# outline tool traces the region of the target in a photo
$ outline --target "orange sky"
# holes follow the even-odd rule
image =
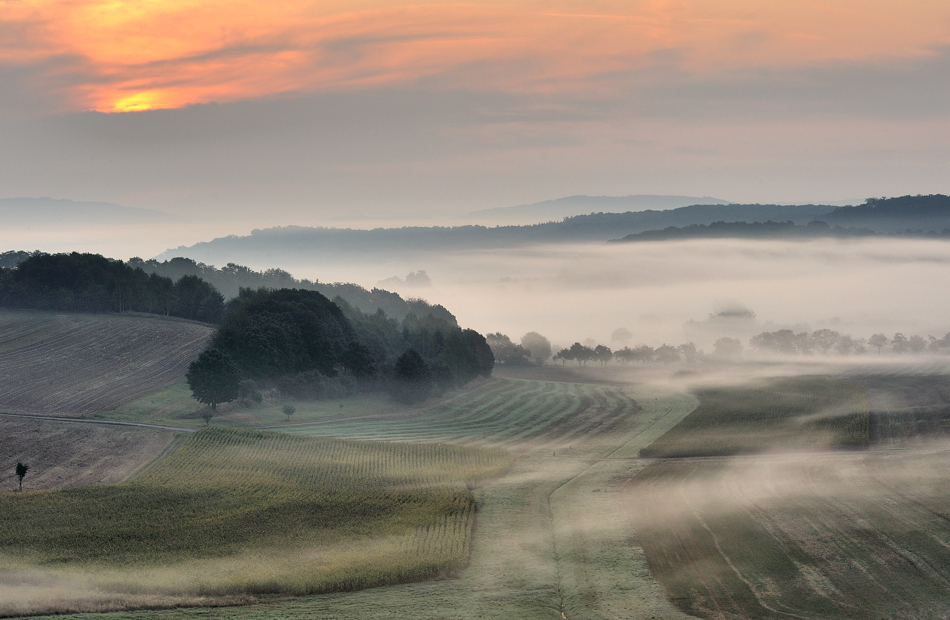
[[[659,52],[683,70],[700,75],[727,70],[790,67],[925,56],[950,43],[950,2],[933,0],[899,3],[889,0],[746,0],[482,2],[462,3],[439,2],[271,0],[267,2],[209,0],[0,0],[0,64],[29,66],[47,63],[48,95],[60,97],[67,110],[129,111],[238,100],[275,94],[344,89],[376,84],[401,84],[430,78],[444,86],[515,91],[584,91],[610,87],[602,75],[645,68],[657,62]]]

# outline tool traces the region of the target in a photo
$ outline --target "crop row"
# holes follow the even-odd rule
[[[182,447],[130,483],[0,496],[0,559],[77,570],[103,588],[112,583],[177,593],[218,594],[233,592],[316,592],[426,578],[453,571],[466,563],[475,508],[469,485],[503,472],[511,457],[502,451],[457,446],[363,442],[211,427],[192,435]]]
[[[60,321],[56,315],[15,313],[4,317],[0,339],[0,411],[65,415],[81,415],[107,410],[178,380],[206,342],[210,328],[197,324],[142,317],[100,316],[76,316]],[[42,338],[34,331],[52,325],[60,327],[52,328]]]
[[[609,386],[506,379],[497,379],[477,389],[464,393],[449,401],[410,415],[355,421],[330,421],[311,426],[295,428],[294,432],[394,441],[429,442],[447,442],[517,450],[529,447],[555,447],[580,443],[595,435],[607,432],[627,422],[638,409],[637,404],[620,389]]]

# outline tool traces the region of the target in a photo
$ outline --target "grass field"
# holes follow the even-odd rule
[[[681,610],[706,618],[947,618],[950,590],[950,481],[944,473],[950,468],[950,451],[748,457],[735,459],[661,461],[647,467],[627,488],[626,495],[633,520],[654,575]]]
[[[193,322],[153,317],[109,315],[56,314],[52,313],[1,311],[0,316],[0,412],[82,416],[114,408],[178,381],[183,377],[188,365],[204,347],[212,331],[211,327]]]
[[[310,438],[255,431],[214,428],[191,435],[180,449],[129,483],[55,491],[0,495],[0,556],[4,570],[44,576],[69,583],[76,580],[117,592],[146,591],[163,595],[211,595],[289,593],[348,590],[450,574],[467,564],[475,502],[468,487],[504,471],[511,463],[505,452],[434,444],[422,445],[358,442],[327,438]]]
[[[645,457],[716,456],[772,451],[824,450],[838,448],[864,448],[869,443],[869,413],[866,393],[860,386],[820,375],[769,380],[749,386],[706,388],[698,391],[700,406],[679,425],[640,453]]]

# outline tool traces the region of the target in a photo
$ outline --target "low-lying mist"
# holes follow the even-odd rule
[[[539,331],[561,347],[589,338],[616,348],[625,344],[610,340],[615,330],[622,327],[633,333],[629,343],[676,344],[689,340],[708,350],[719,336],[739,337],[745,345],[754,334],[778,329],[813,330],[826,327],[857,338],[868,338],[874,333],[941,336],[950,331],[950,293],[943,284],[950,266],[950,242],[876,238],[851,241],[826,240],[800,241],[700,240],[631,244],[571,244],[443,253],[420,250],[354,264],[322,256],[318,262],[303,255],[291,264],[250,264],[254,269],[281,267],[300,277],[330,281],[351,281],[370,288],[389,278],[424,271],[432,281],[430,286],[402,285],[391,279],[381,286],[444,305],[458,316],[460,323],[483,332],[501,331],[516,339],[528,331]],[[719,321],[712,315],[738,307],[755,313],[743,320]]]

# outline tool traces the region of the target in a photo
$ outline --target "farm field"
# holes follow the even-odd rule
[[[173,609],[161,612],[164,618],[445,618],[557,618],[578,601],[589,601],[592,609],[614,610],[603,617],[637,617],[648,612],[658,618],[681,618],[683,614],[667,602],[647,571],[643,554],[629,545],[629,526],[614,493],[601,492],[617,471],[638,470],[645,462],[628,459],[672,427],[695,408],[697,401],[688,395],[656,387],[609,388],[620,391],[623,397],[644,404],[633,410],[613,410],[623,423],[605,421],[601,428],[614,429],[603,434],[588,430],[590,412],[583,403],[592,386],[563,385],[556,394],[574,404],[564,412],[553,406],[551,415],[558,423],[541,424],[532,434],[534,445],[520,437],[521,455],[506,476],[473,491],[479,509],[470,563],[457,579],[402,584],[354,592],[321,594],[242,607]],[[604,515],[611,526],[605,528],[585,519],[583,536],[573,536],[575,516],[591,508],[607,511]],[[596,578],[596,587],[566,578],[567,574],[611,572],[606,578]],[[467,437],[472,420],[460,419],[454,432],[445,418],[442,432]],[[566,436],[573,436],[571,448],[555,457],[550,449]],[[516,389],[526,392],[539,389],[536,381],[510,381]],[[117,613],[108,618],[149,618],[151,611]],[[479,388],[456,396],[462,401],[484,397]],[[428,433],[423,425],[413,425],[420,437]],[[501,429],[489,441],[505,442]],[[74,618],[100,617],[92,613]],[[513,425],[508,433],[520,434]],[[407,428],[403,438],[412,439]]]
[[[869,442],[869,413],[866,392],[858,385],[822,376],[806,376],[762,381],[743,386],[698,389],[696,393],[700,400],[700,406],[677,427],[641,452],[644,457],[718,456],[780,450],[787,451],[865,448]]]
[[[925,447],[934,440],[943,441],[950,439],[950,375],[922,375],[892,374],[848,377],[848,380],[862,387],[867,391],[870,411],[870,441],[872,445],[887,447]]]
[[[30,465],[31,469],[24,480],[24,490],[56,489],[99,484],[116,484],[122,482],[163,453],[175,439],[175,433],[167,430],[0,416],[0,451],[5,461],[0,481],[4,493],[17,487],[17,481],[11,464],[22,461]]]
[[[204,347],[213,328],[199,323],[156,317],[112,315],[92,315],[2,311],[0,315],[0,412],[39,414],[62,416],[83,416],[111,409],[180,380],[190,363]]]
[[[330,418],[359,417],[394,413],[408,408],[392,400],[388,395],[381,393],[369,393],[331,400],[309,401],[283,399],[245,406],[238,402],[227,403],[218,407],[219,411],[210,424],[217,426],[267,428],[281,430],[294,426],[316,422]],[[171,385],[124,404],[108,411],[90,416],[97,419],[154,424],[198,429],[207,425],[199,416],[201,405],[194,399],[185,379],[181,379]],[[290,402],[297,408],[289,423],[281,409],[284,402]]]
[[[128,483],[0,495],[0,582],[20,578],[52,581],[65,588],[99,590],[106,602],[125,597],[134,605],[135,593],[146,591],[159,597],[219,597],[346,590],[448,575],[467,564],[475,509],[470,487],[503,472],[510,464],[510,456],[500,451],[433,444],[370,443],[243,430],[212,428],[189,436],[182,447]],[[17,598],[0,602],[0,612],[30,611],[30,602]]]
[[[945,516],[950,510],[950,483],[944,473],[950,468],[950,452],[943,450],[907,452],[847,453],[799,456],[783,455],[711,459],[689,459],[656,461],[625,485],[624,497],[654,575],[682,611],[706,618],[946,618],[950,584],[950,527]]]

